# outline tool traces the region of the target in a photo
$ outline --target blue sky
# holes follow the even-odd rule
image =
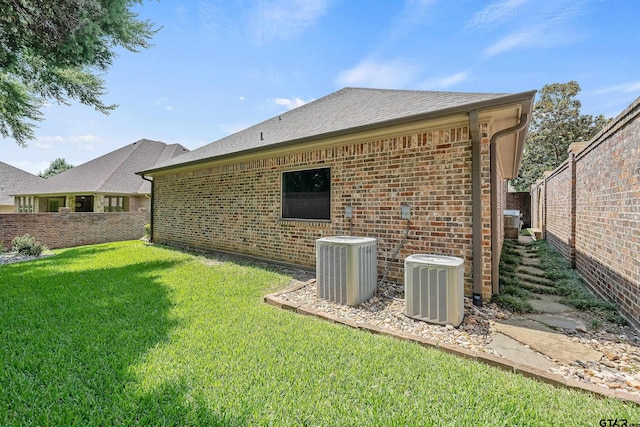
[[[393,1],[353,0],[169,0],[146,2],[135,11],[163,28],[153,39],[154,46],[135,54],[123,50],[105,77],[109,93],[103,100],[120,105],[108,117],[80,104],[45,106],[45,120],[37,125],[36,138],[24,149],[11,140],[2,140],[0,160],[32,173],[44,170],[54,158],[62,157],[75,166],[143,138],[181,144],[191,150],[347,86],[439,91],[512,93],[541,89],[545,84],[577,80],[583,90],[579,96],[585,114],[616,116],[640,95],[640,0],[397,0]]]

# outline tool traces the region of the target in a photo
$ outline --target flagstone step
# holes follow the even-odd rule
[[[555,314],[576,311],[575,308],[559,302],[563,298],[556,295],[538,295],[537,299],[532,298],[527,300],[527,301],[533,308],[536,312],[543,313],[550,313]]]
[[[523,265],[532,266],[536,266],[540,265],[540,261],[539,258],[535,257],[529,257],[531,258],[525,257],[522,258],[522,263]]]
[[[525,282],[521,282],[521,287],[534,293],[540,295],[555,295],[558,293],[556,288],[552,286],[547,286],[539,284]]]
[[[538,284],[553,287],[554,283],[550,280],[545,278],[540,277],[531,275],[524,272],[518,271],[516,273],[516,278],[517,276],[520,280],[533,284]]]
[[[538,277],[543,278],[545,278],[545,272],[541,269],[534,266],[526,265],[521,265],[516,268],[517,273],[518,272],[519,272]]]

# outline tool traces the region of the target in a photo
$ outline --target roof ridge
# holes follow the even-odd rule
[[[116,171],[120,168],[120,166],[124,164],[126,160],[130,158],[131,156],[142,144],[139,145],[130,150],[128,154],[117,164],[115,166],[110,173],[106,175],[104,179],[97,185],[96,190],[100,189],[111,177],[115,175]],[[123,148],[131,146],[134,146],[139,143],[143,143],[148,141],[151,142],[160,142],[158,141],[154,141],[148,140],[144,138],[132,143],[128,146],[122,147]]]

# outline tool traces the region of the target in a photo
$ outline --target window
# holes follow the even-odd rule
[[[53,197],[51,198],[47,198],[45,199],[47,203],[47,212],[58,212],[60,207],[65,207],[65,197]]]
[[[94,212],[94,196],[75,196],[75,212]]]
[[[32,196],[28,196],[24,197],[19,197],[17,198],[18,204],[18,212],[21,213],[33,213],[34,211],[34,197]]]
[[[104,212],[124,212],[128,211],[128,197],[122,196],[105,196],[104,201]]]
[[[330,220],[330,168],[316,169],[284,172],[282,176],[282,218],[289,219]]]

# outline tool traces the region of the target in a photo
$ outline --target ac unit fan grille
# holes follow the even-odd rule
[[[463,260],[459,258],[431,255],[418,255],[408,256],[405,262],[405,280],[406,316],[438,324],[450,324],[457,326],[461,323],[464,315],[464,279]]]
[[[342,304],[357,305],[372,297],[376,289],[377,269],[376,241],[372,238],[358,238],[350,237],[340,237],[319,239],[316,244],[316,267],[317,293],[318,297],[324,299]],[[347,240],[347,244],[341,244],[341,239]],[[361,239],[356,244],[351,239]]]

